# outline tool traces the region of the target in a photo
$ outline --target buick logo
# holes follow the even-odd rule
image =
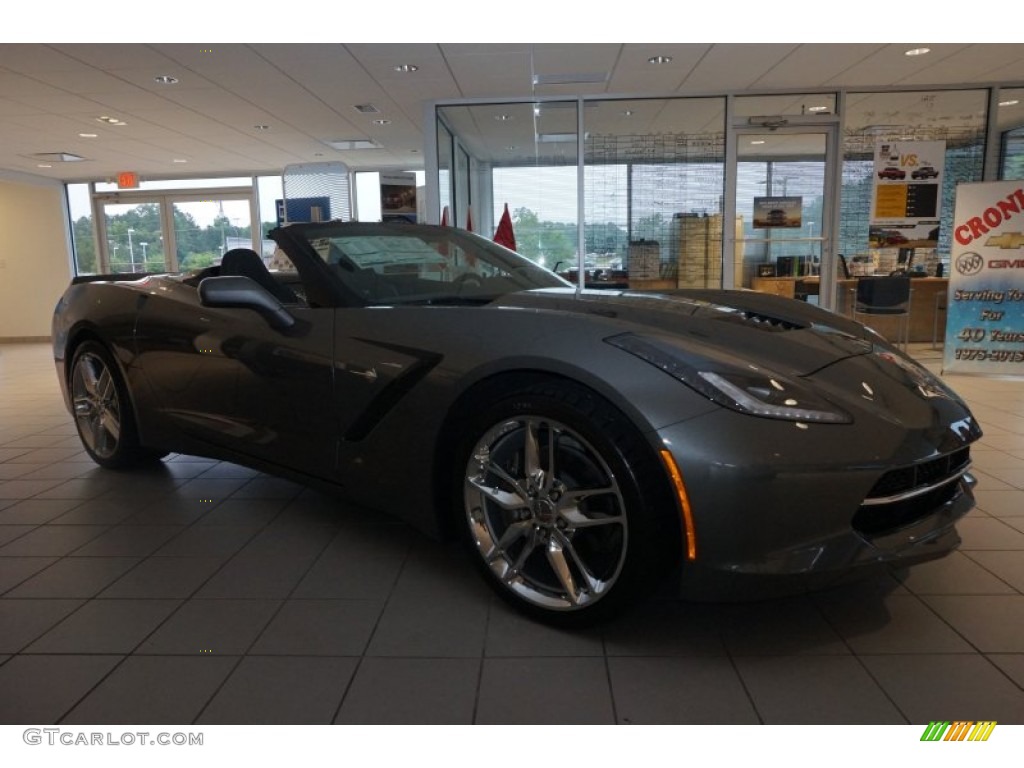
[[[970,276],[977,274],[982,271],[984,264],[983,258],[980,254],[973,252],[965,252],[956,259],[955,268],[961,275]]]

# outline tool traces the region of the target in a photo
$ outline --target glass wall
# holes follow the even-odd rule
[[[720,285],[725,103],[724,98],[679,100],[665,99],[618,100],[588,103],[583,116],[584,266],[588,283],[598,287],[620,284],[628,270],[635,284],[644,279],[649,287]],[[578,280],[579,248],[579,122],[577,101],[541,101],[438,108],[439,136],[453,135],[455,164],[454,209],[459,212],[472,202],[476,231],[490,236],[507,205],[519,252],[573,280]],[[461,227],[464,220],[457,212],[451,221]]]
[[[71,235],[74,257],[75,273],[81,275],[97,274],[98,269],[98,258],[96,246],[96,233],[92,210],[90,185],[85,183],[72,183],[65,186],[71,229]]]
[[[453,169],[449,224],[467,229],[467,215],[472,213],[472,229],[488,237],[492,236],[505,207],[509,210],[518,251],[537,262],[568,276],[577,260],[578,226],[578,188],[577,105],[575,101],[548,101],[446,107],[438,109],[439,137],[447,134],[455,137],[452,145]]]
[[[634,288],[718,287],[721,283],[722,207],[724,176],[725,100],[721,98],[616,100],[597,102],[584,109],[585,143],[585,212],[584,233],[587,265],[599,270],[613,270],[612,276],[597,274],[593,277],[629,277]]]
[[[872,237],[873,195],[878,182],[874,157],[880,143],[941,142],[942,178],[931,182],[939,203],[936,247],[918,255],[918,263],[934,268],[948,256],[956,185],[984,180],[990,90],[977,88],[927,91],[845,92],[627,99],[586,96],[488,104],[438,105],[438,179],[440,204],[458,212],[448,221],[462,227],[467,207],[472,203],[476,230],[489,237],[506,203],[511,213],[518,247],[530,257],[578,280],[579,243],[588,281],[647,287],[755,287],[756,275],[783,275],[792,262],[811,285],[821,274],[822,305],[835,306],[832,288],[841,263],[835,256],[874,258],[881,265],[900,248]],[[1024,89],[1005,89],[1000,93],[1001,173],[1024,176],[1024,111],[1012,112]],[[769,218],[785,214],[772,204],[796,199],[798,217],[781,225]],[[801,294],[810,301],[814,285]]]
[[[998,178],[1002,180],[1024,179],[1024,89],[1002,89],[999,94],[997,122],[1000,138],[1000,164]]]
[[[452,193],[453,137],[444,124],[438,121],[437,126],[437,150],[438,172],[439,204],[440,211],[450,210],[452,198]]]
[[[882,247],[870,237],[873,195],[878,180],[874,163],[879,146],[913,146],[913,142],[943,142],[943,172],[940,180],[938,247],[916,255],[915,261],[920,265],[942,261],[948,266],[957,183],[982,181],[984,172],[985,144],[989,92],[984,89],[971,90],[874,93],[851,93],[847,99],[847,113],[844,120],[843,159],[839,241],[839,252],[844,254],[847,262],[869,263],[883,271],[899,263],[898,247]]]
[[[281,198],[281,177],[233,177],[208,179],[176,179],[143,181],[138,189],[122,190],[108,182],[67,185],[76,274],[117,273],[138,273],[195,269],[216,263],[226,250],[237,247],[258,248],[268,260],[275,249],[265,233],[276,225],[276,201]]]

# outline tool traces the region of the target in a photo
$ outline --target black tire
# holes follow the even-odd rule
[[[110,469],[124,469],[158,461],[165,453],[149,449],[140,445],[130,398],[119,369],[107,349],[99,342],[87,340],[76,348],[71,365],[68,384],[72,402],[72,413],[79,436],[86,451],[97,464]]]
[[[582,627],[612,617],[650,594],[679,558],[681,534],[674,502],[654,451],[625,416],[597,394],[572,382],[545,380],[496,397],[457,425],[463,438],[456,451],[454,486],[455,512],[473,558],[494,590],[515,608],[542,622],[564,627]]]

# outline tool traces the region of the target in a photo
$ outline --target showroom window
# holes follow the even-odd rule
[[[593,103],[584,110],[585,142],[585,237],[588,267],[628,270],[637,288],[718,287],[721,283],[722,196],[724,189],[724,98],[613,100]]]
[[[724,98],[614,100],[586,102],[583,117],[583,239],[587,280],[614,280],[625,269],[644,274],[653,288],[657,282],[679,284],[682,261],[688,286],[720,285],[724,140]],[[578,270],[580,190],[579,165],[579,101],[552,101],[439,107],[439,136],[454,135],[455,181],[452,197],[457,201],[469,195],[473,206],[475,230],[490,236],[507,204],[519,252],[575,281]],[[463,216],[456,212],[453,223],[464,226]],[[442,173],[447,159],[438,157]],[[461,212],[467,203],[454,206]]]
[[[840,216],[839,250],[849,261],[856,257],[878,260],[880,254],[872,252],[869,230],[875,177],[875,154],[880,143],[906,147],[914,142],[943,142],[945,146],[939,208],[939,231],[937,252],[916,254],[915,261],[922,264],[931,259],[948,261],[957,183],[982,181],[984,170],[986,119],[989,94],[986,89],[918,92],[852,93],[848,95],[844,125],[842,185]]]
[[[437,126],[437,148],[439,203],[440,211],[448,207],[450,211],[453,156],[453,135],[439,120]]]
[[[928,186],[938,202],[936,247],[918,247],[914,264],[936,269],[948,257],[956,185],[992,177],[1024,177],[1024,88],[1000,89],[998,123],[1002,150],[998,166],[986,171],[986,158],[997,156],[986,144],[990,92],[987,88],[874,92],[839,92],[664,98],[545,97],[502,104],[455,103],[437,104],[438,175],[427,182],[441,186],[436,221],[444,204],[462,212],[472,202],[477,232],[490,236],[506,202],[512,214],[518,246],[534,259],[564,271],[566,263],[582,260],[588,272],[626,272],[618,277],[642,287],[693,286],[755,287],[759,275],[821,278],[813,299],[830,308],[837,307],[835,276],[842,277],[839,254],[888,262],[875,251],[888,250],[896,261],[903,257],[895,246],[880,243],[878,220],[872,225],[878,147],[920,142],[938,157],[921,159],[917,178],[906,169],[908,185]],[[696,243],[701,230],[708,245],[703,254],[684,248],[682,242]],[[574,233],[584,251],[568,252]],[[757,218],[785,216],[785,224]],[[929,163],[943,169],[929,178]],[[781,210],[792,201],[794,217]],[[733,214],[736,220],[723,227],[722,219]],[[458,215],[449,222],[465,225]]]
[[[533,261],[567,274],[575,262],[578,242],[577,102],[573,101],[545,101],[445,107],[438,110],[439,136],[453,135],[449,224],[464,228],[471,212],[473,231],[492,237],[505,205],[509,208],[518,250]]]
[[[145,180],[136,189],[121,190],[113,183],[67,184],[67,190],[76,274],[117,273],[138,273],[195,269],[216,263],[226,250],[240,246],[257,248],[268,258],[273,254],[274,244],[265,234],[277,224],[276,200],[282,197],[281,176]]]
[[[999,176],[1000,180],[1024,179],[1024,89],[1001,89],[999,93],[997,118],[1000,137],[1000,161]]]

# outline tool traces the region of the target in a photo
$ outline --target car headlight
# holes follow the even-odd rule
[[[851,416],[802,383],[752,364],[739,368],[735,363],[706,356],[687,355],[685,359],[677,353],[651,340],[631,334],[624,334],[606,339],[609,344],[632,354],[662,370],[687,386],[718,404],[744,414],[789,421],[839,424],[852,422]]]

